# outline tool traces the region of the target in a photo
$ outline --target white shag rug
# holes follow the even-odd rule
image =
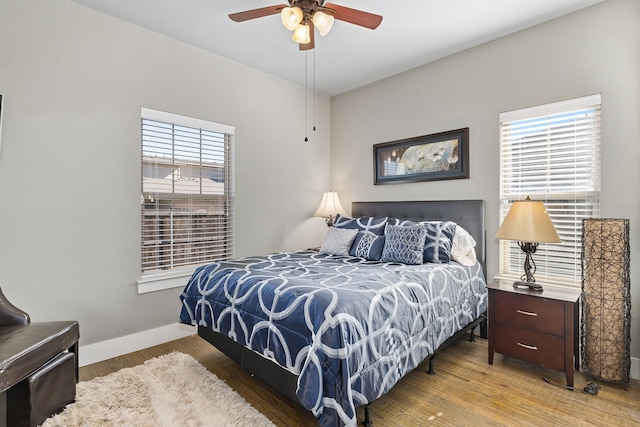
[[[179,352],[174,352],[147,361],[141,365],[120,370],[109,375],[77,383],[76,402],[68,405],[61,413],[46,420],[41,427],[98,427],[102,426],[173,427],[231,426],[236,427],[276,427],[269,419],[254,408],[225,383],[190,356]]]

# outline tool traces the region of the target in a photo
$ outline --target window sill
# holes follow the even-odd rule
[[[138,294],[142,294],[152,292],[175,288],[180,288],[186,286],[189,278],[196,269],[186,269],[184,270],[176,271],[168,273],[162,273],[147,275],[137,281],[138,290]]]

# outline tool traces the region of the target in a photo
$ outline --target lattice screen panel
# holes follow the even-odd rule
[[[582,370],[589,376],[611,382],[629,382],[630,372],[630,325],[631,321],[629,219],[583,219],[582,224],[582,299],[581,346]]]

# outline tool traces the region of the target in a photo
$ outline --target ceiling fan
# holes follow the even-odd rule
[[[377,28],[382,20],[382,16],[347,7],[325,2],[324,0],[288,0],[289,5],[276,5],[230,14],[229,18],[236,22],[240,22],[271,15],[280,14],[284,26],[293,32],[292,39],[299,43],[299,50],[305,50],[313,49],[315,45],[314,28],[323,36],[327,34],[331,28],[335,19],[371,29]]]

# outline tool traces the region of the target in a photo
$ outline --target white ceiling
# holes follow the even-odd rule
[[[316,48],[308,53],[299,51],[296,43],[291,40],[291,33],[282,26],[279,15],[275,15],[239,23],[229,20],[228,14],[241,11],[285,3],[278,0],[71,0],[78,3],[238,62],[303,86],[315,87],[317,91],[332,96],[419,66],[471,47],[598,3],[605,0],[332,0],[333,3],[382,15],[384,20],[376,30],[371,30],[337,20],[330,33],[323,38],[316,33]],[[305,65],[309,73],[305,83]]]

